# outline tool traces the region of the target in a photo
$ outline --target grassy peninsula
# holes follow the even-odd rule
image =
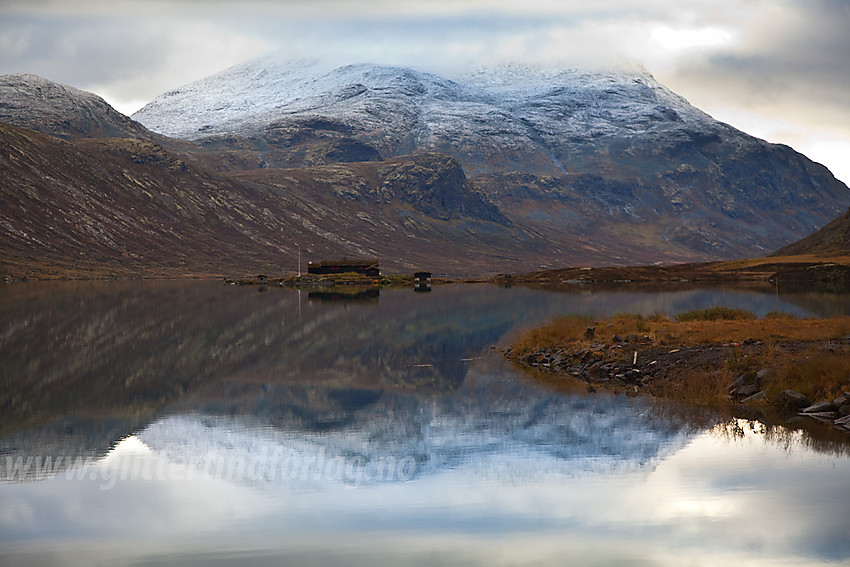
[[[800,319],[786,313],[770,313],[761,319],[747,310],[720,307],[680,314],[674,319],[659,315],[648,316],[622,313],[598,321],[589,315],[570,315],[554,318],[544,326],[523,331],[504,354],[519,364],[535,369],[548,379],[586,382],[588,390],[603,388],[632,395],[643,394],[717,408],[743,404],[795,416],[800,412],[814,419],[834,422],[838,428],[850,431],[846,418],[850,412],[850,317],[823,319]]]

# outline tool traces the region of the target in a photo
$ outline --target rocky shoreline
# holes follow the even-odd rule
[[[735,359],[756,359],[765,353],[765,342],[749,339],[739,343],[706,344],[693,346],[661,346],[654,343],[648,335],[631,334],[621,337],[616,334],[610,342],[583,342],[570,345],[557,345],[522,354],[515,353],[512,347],[506,348],[503,355],[524,367],[549,374],[586,383],[588,391],[594,392],[599,388],[632,396],[647,395],[662,398],[686,398],[701,402],[699,392],[688,394],[687,389],[694,386],[680,377],[689,372],[703,372],[716,382],[728,374],[728,361]],[[768,365],[757,370],[743,371],[728,382],[726,400],[729,405],[745,406],[778,414],[786,421],[809,419],[832,423],[836,429],[850,434],[850,390],[834,399],[816,401],[791,389],[773,391],[766,383],[779,369]],[[774,349],[779,348],[789,353],[801,352],[814,346],[830,349],[850,350],[850,340],[846,339],[840,342],[800,341],[770,345]],[[585,338],[593,341],[594,329],[589,326]]]

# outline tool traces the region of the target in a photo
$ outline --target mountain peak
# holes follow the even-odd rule
[[[107,102],[95,94],[49,80],[34,74],[12,74],[0,76],[0,121],[38,131],[67,140],[101,137],[151,137],[152,133],[137,123],[113,109]]]

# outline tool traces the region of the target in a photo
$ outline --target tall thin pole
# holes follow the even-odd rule
[[[298,276],[300,279],[301,275],[301,258],[300,243],[298,246]]]

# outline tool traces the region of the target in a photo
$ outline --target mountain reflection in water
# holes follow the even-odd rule
[[[747,307],[761,313],[777,309],[807,315],[811,309],[850,311],[846,296],[817,294],[781,296],[736,289],[593,293],[585,288],[574,294],[555,294],[520,288],[503,289],[487,285],[440,286],[432,294],[416,294],[409,290],[383,290],[378,301],[309,301],[306,293],[274,288],[264,293],[214,282],[169,281],[161,282],[71,282],[6,285],[0,300],[0,385],[0,445],[5,453],[55,453],[58,449],[103,456],[118,440],[140,430],[158,417],[175,412],[198,411],[233,416],[261,416],[267,423],[316,432],[356,422],[358,408],[383,400],[411,399],[417,404],[461,389],[472,360],[480,358],[490,345],[505,343],[515,329],[541,323],[553,315],[571,312],[605,314],[621,311],[670,313],[718,304]]]
[[[238,480],[255,483],[288,481],[291,485],[317,478],[358,485],[373,481],[413,480],[458,468],[472,469],[486,478],[506,471],[514,478],[531,475],[634,470],[654,462],[685,444],[684,426],[656,415],[648,404],[606,396],[562,395],[524,383],[502,381],[498,376],[477,376],[477,370],[469,371],[473,376],[458,390],[429,399],[392,392],[372,398],[364,396],[347,408],[340,408],[338,392],[312,392],[317,395],[324,393],[347,419],[337,419],[317,429],[314,415],[306,420],[289,406],[281,414],[270,404],[272,427],[262,420],[209,414],[177,415],[156,422],[136,435],[149,448],[177,462],[191,463],[208,472],[234,468],[252,471]]]
[[[523,376],[490,347],[507,343],[512,332],[562,313],[675,312],[717,305],[821,314],[820,309],[849,311],[845,297],[805,294],[786,296],[736,289],[558,294],[492,286],[438,286],[429,294],[389,289],[366,301],[311,301],[306,293],[273,287],[261,292],[209,282],[98,282],[6,286],[0,300],[0,473],[0,563],[20,565],[200,565],[523,564],[680,565],[684,558],[701,565],[772,565],[792,558],[796,566],[850,559],[850,522],[841,495],[850,490],[850,461],[844,448],[791,431],[636,398],[586,393],[582,385],[549,386]],[[50,456],[49,468],[21,470],[28,460],[44,465]]]

